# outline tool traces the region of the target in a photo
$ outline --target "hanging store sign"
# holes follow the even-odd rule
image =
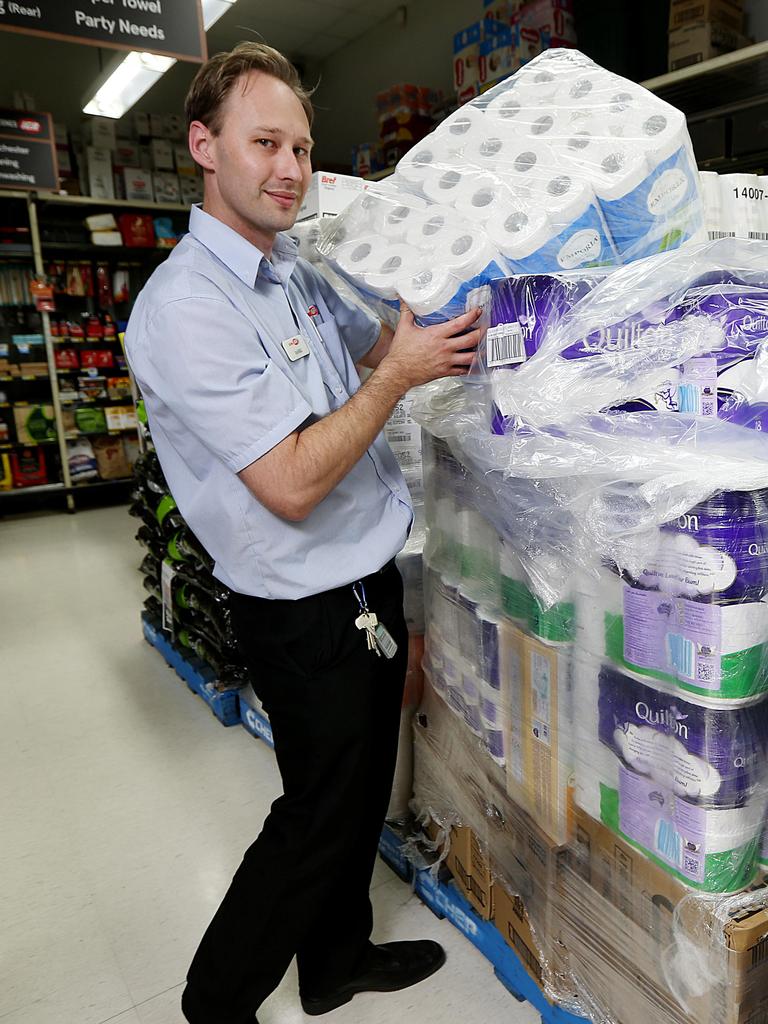
[[[200,0],[18,0],[0,0],[0,30],[31,34],[123,50],[136,50],[166,55],[182,60],[201,62],[207,59],[206,41]]]
[[[0,109],[0,188],[13,189],[56,189],[58,185],[58,171],[52,118],[50,114]]]

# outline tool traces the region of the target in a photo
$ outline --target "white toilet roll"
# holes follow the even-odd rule
[[[687,143],[687,127],[685,114],[673,108],[660,105],[656,108],[642,109],[631,118],[631,137],[628,130],[627,137],[635,139],[645,152],[653,166],[665,161]]]
[[[411,222],[406,230],[406,244],[413,246],[432,249],[439,244],[440,238],[445,234],[453,233],[465,226],[459,214],[451,207],[434,204],[428,206],[424,211],[412,217]]]
[[[395,202],[386,202],[379,225],[379,232],[385,237],[393,241],[405,241],[408,229],[428,208],[427,202],[418,197],[401,193]]]
[[[525,97],[515,89],[510,89],[494,97],[488,104],[485,110],[485,116],[494,126],[492,130],[507,135],[511,132],[518,129],[518,125],[523,121],[531,119],[527,113],[529,109]]]
[[[440,171],[452,165],[453,151],[450,146],[447,139],[438,132],[434,132],[424,140],[412,148],[397,164],[397,173],[412,184],[421,185],[429,178],[434,177],[436,170]]]
[[[399,244],[385,243],[381,250],[379,258],[370,262],[362,275],[364,285],[384,298],[391,299],[397,298],[397,281],[401,278],[409,275],[415,270],[418,259],[418,255],[413,248],[405,244]]]
[[[493,259],[496,253],[487,235],[481,230],[457,231],[452,237],[446,238],[434,252],[434,259],[436,264],[449,270],[460,280],[467,280],[481,272]],[[473,535],[477,540],[478,532],[474,531]]]
[[[472,104],[467,104],[444,120],[439,126],[436,133],[452,152],[461,152],[471,143],[487,134],[488,129],[483,110]]]
[[[603,142],[590,151],[588,166],[592,172],[594,189],[599,198],[609,201],[622,198],[641,184],[651,172],[643,151],[639,145],[620,139]]]
[[[599,107],[604,102],[606,90],[610,82],[610,77],[603,69],[595,67],[594,69],[584,70],[568,79],[558,91],[557,98],[563,105],[591,108]]]
[[[589,671],[593,672],[592,681],[594,685],[594,700],[597,701],[597,678],[599,671],[599,662],[596,669],[593,659],[601,659],[606,653],[606,617],[623,616],[623,598],[625,586],[621,578],[606,569],[602,571],[598,579],[584,578],[580,583],[574,598],[575,612],[575,646],[577,650],[579,663],[588,666]]]
[[[750,238],[750,231],[758,231],[760,218],[757,211],[759,204],[749,196],[755,194],[756,176],[742,173],[719,175],[722,215],[728,231],[738,238]]]
[[[539,65],[533,68],[524,68],[517,74],[514,86],[515,92],[520,98],[525,100],[526,105],[543,107],[552,104],[556,98],[560,99],[567,90],[566,81],[568,76]]]
[[[333,252],[333,260],[342,271],[353,276],[359,276],[382,261],[386,253],[389,244],[379,235],[367,235],[355,240],[343,243]]]
[[[402,299],[417,316],[426,316],[448,304],[457,291],[459,283],[455,277],[447,268],[427,269],[406,278],[399,279],[397,286]],[[448,525],[450,536],[455,529],[455,512],[451,508],[451,521]]]
[[[424,181],[422,186],[425,194],[434,204],[453,204],[457,196],[464,194],[473,186],[477,172],[470,168],[449,167],[442,169],[440,173],[435,174]]]
[[[501,202],[496,204],[487,222],[487,230],[489,238],[503,256],[509,259],[520,260],[525,258],[538,250],[552,238],[553,230],[543,208],[531,206],[526,210],[519,204]]]
[[[487,221],[492,211],[493,205],[503,188],[500,179],[490,174],[478,174],[469,179],[460,189],[453,202],[455,209],[472,224]]]
[[[592,190],[586,182],[571,173],[557,173],[551,177],[541,181],[533,195],[533,202],[541,205],[551,221],[560,231],[583,215],[593,198]]]
[[[529,139],[515,142],[516,144],[505,149],[504,169],[504,179],[509,188],[522,195],[534,191],[538,183],[552,176],[558,166],[558,161],[552,148],[539,140]]]

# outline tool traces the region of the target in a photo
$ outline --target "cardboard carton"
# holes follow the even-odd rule
[[[299,212],[298,220],[338,214],[364,190],[366,184],[362,179],[350,175],[315,172]]]
[[[668,66],[671,72],[741,48],[750,44],[750,40],[736,31],[716,23],[692,23],[684,28],[677,29],[669,33]]]
[[[519,896],[510,894],[503,885],[496,884],[493,890],[493,921],[506,942],[514,950],[528,973],[539,986],[543,988],[544,978],[544,970],[542,964],[542,956],[537,945],[523,900]]]
[[[482,919],[490,921],[492,914],[492,884],[489,860],[482,846],[480,838],[471,828],[464,826],[453,826],[450,835],[450,848],[446,864],[461,890]]]
[[[738,33],[742,32],[744,23],[744,10],[742,0],[671,0],[670,6],[669,27],[670,32],[694,24],[702,24],[706,22],[717,23]]]
[[[479,86],[479,72],[480,46],[482,39],[482,23],[476,22],[454,35],[453,47],[454,89],[461,95],[471,88]]]
[[[86,152],[88,190],[87,194],[95,198],[108,199],[115,198],[111,155],[111,150],[88,146]]]

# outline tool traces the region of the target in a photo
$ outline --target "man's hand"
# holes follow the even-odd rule
[[[424,328],[415,325],[412,312],[403,305],[399,323],[388,351],[378,367],[352,398],[339,409],[303,430],[291,434],[239,474],[256,498],[279,517],[298,522],[306,518],[364,455],[383,427],[400,398],[412,387],[446,376],[459,376],[467,373],[482,332],[474,327],[481,313],[479,308],[441,325]]]
[[[412,311],[401,301],[401,316],[387,355],[381,362],[378,373],[386,371],[402,382],[406,391],[413,387],[447,376],[461,376],[467,374],[483,332],[475,326],[483,310],[478,308],[442,324],[426,327],[416,326]]]

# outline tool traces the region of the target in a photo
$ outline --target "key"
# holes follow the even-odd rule
[[[365,611],[355,619],[355,624],[358,629],[369,631],[374,631],[378,623],[377,615],[369,611]]]

